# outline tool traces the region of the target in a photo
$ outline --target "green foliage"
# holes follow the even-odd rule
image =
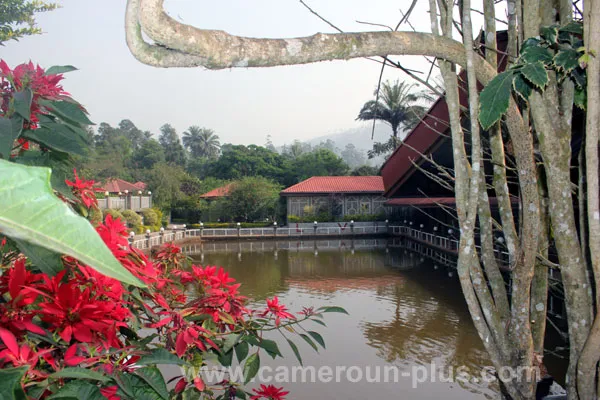
[[[298,157],[293,163],[293,169],[300,180],[303,180],[313,176],[340,176],[345,175],[349,172],[349,167],[341,158],[331,151],[326,149],[318,149],[316,151],[304,154]]]
[[[201,128],[197,126],[191,126],[183,134],[183,138],[182,140],[184,147],[190,151],[192,157],[196,158],[215,159],[217,158],[220,150],[220,143],[218,135],[215,134],[213,130],[206,128]]]
[[[88,219],[92,225],[96,226],[97,225],[103,221],[103,214],[101,210],[97,208],[91,208],[88,214]]]
[[[50,185],[50,170],[46,168],[24,166],[0,160],[0,230],[9,236],[54,251],[69,255],[87,264],[91,267],[106,275],[130,284],[140,285],[139,281],[132,276],[114,257],[86,219],[75,214],[71,208],[55,196]],[[40,209],[46,211],[40,214]]]
[[[228,196],[224,201],[224,207],[228,215],[235,220],[245,221],[249,222],[261,220],[268,218],[272,221],[276,217],[279,200],[279,192],[283,189],[281,186],[268,179],[261,177],[246,177],[238,181],[233,182]]]
[[[21,380],[30,367],[26,366],[25,367],[13,368],[6,368],[0,369],[0,396],[10,399],[20,400],[26,398],[25,394],[21,386]]]
[[[380,168],[367,165],[363,165],[356,168],[350,172],[350,175],[355,176],[378,176],[379,174],[379,169]]]
[[[156,226],[160,226],[161,222],[162,213],[158,210],[161,214],[161,216],[159,216],[156,209],[144,209],[141,211],[143,218],[143,220],[145,225]]]
[[[554,25],[540,28],[540,38],[529,38],[523,44],[518,61],[508,70],[498,75],[488,83],[481,93],[480,100],[480,112],[479,119],[483,128],[487,129],[497,122],[507,110],[512,90],[516,93],[521,100],[527,101],[533,90],[543,91],[549,80],[548,71],[553,71],[559,80],[569,79],[575,83],[574,105],[584,110],[586,102],[586,92],[585,85],[586,79],[585,60],[587,56],[582,45],[583,28],[580,22],[572,22],[564,26]]]
[[[123,217],[124,217],[128,227],[132,229],[137,232],[141,231],[142,225],[142,217],[134,211],[132,210],[125,210],[121,213]],[[144,219],[144,223],[147,225],[151,225],[152,224],[148,224]]]
[[[112,209],[102,209],[103,217],[105,219],[107,215],[112,215],[110,216],[114,219],[121,219],[119,220],[124,221],[126,220],[122,213],[118,210]]]
[[[0,3],[0,45],[9,40],[18,40],[23,37],[42,33],[41,29],[36,25],[35,16],[36,13],[50,11],[55,9],[59,6],[55,3],[38,0],[33,1],[23,0],[2,0]]]
[[[163,147],[165,155],[165,161],[170,164],[181,166],[185,166],[186,162],[186,154],[176,130],[169,124],[166,124],[160,127],[159,144]]]

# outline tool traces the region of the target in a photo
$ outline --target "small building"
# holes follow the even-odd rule
[[[210,191],[199,196],[201,198],[207,200],[214,200],[223,198],[228,196],[230,192],[232,185],[230,182],[229,184],[216,188]]]
[[[381,176],[315,176],[285,189],[280,193],[286,200],[288,217],[304,217],[311,218],[315,216],[329,216],[332,220],[341,219],[345,217],[359,215],[366,216],[371,215],[375,217],[384,214],[386,210],[385,205],[386,200],[383,196],[384,190],[383,180]]]
[[[98,206],[102,209],[108,208],[113,209],[128,210],[139,211],[143,209],[152,207],[152,195],[151,191],[147,191],[147,185],[143,182],[132,183],[121,179],[112,179],[107,181],[98,188],[100,192],[104,191],[104,198],[98,199]]]

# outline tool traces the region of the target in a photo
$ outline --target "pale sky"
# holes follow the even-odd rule
[[[80,69],[65,75],[63,87],[86,107],[94,123],[107,122],[115,126],[121,119],[130,118],[139,128],[156,133],[163,123],[171,123],[180,133],[192,124],[214,129],[223,143],[264,144],[269,133],[277,146],[297,139],[303,140],[349,128],[362,126],[355,119],[363,103],[373,98],[381,65],[367,60],[338,61],[299,66],[211,71],[202,68],[184,69],[160,69],[144,65],[135,60],[126,47],[124,32],[125,0],[58,0],[62,9],[38,15],[38,22],[45,34],[7,43],[0,50],[0,56],[12,66],[30,60],[44,67],[70,64]],[[331,28],[314,16],[296,0],[167,0],[165,6],[170,15],[185,23],[203,28],[220,29],[239,35],[259,37],[289,37],[310,35],[319,32],[333,32]],[[305,0],[309,5],[345,31],[381,30],[386,29],[358,24],[358,20],[395,26],[411,2],[407,0]],[[417,30],[429,30],[429,17],[425,1],[420,1],[410,18]],[[421,57],[402,57],[404,66],[427,71],[427,65]],[[385,77],[391,79],[407,79],[400,71],[388,67]]]

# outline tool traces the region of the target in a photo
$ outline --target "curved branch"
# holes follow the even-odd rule
[[[308,37],[284,39],[262,39],[237,36],[218,30],[204,30],[178,22],[166,14],[163,9],[163,0],[129,0],[129,3],[140,1],[139,21],[144,32],[154,41],[182,53],[198,56],[205,59],[203,66],[210,69],[218,69],[238,67],[263,67],[312,63],[322,61],[392,55],[426,55],[441,58],[465,66],[464,48],[460,42],[428,33],[410,32],[370,32],[330,34],[319,33]],[[482,73],[478,78],[485,84],[497,73],[480,59],[475,67]]]
[[[166,68],[171,67],[196,67],[204,65],[206,59],[200,57],[188,55],[175,50],[160,46],[146,43],[143,38],[138,18],[139,10],[139,0],[128,0],[127,5],[125,19],[125,28],[127,44],[131,52],[137,60],[145,64],[153,66]]]

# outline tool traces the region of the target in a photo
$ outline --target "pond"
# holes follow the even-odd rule
[[[327,348],[317,353],[299,338],[296,342],[303,358],[305,370],[288,372],[288,379],[297,381],[278,385],[275,380],[286,375],[275,375],[281,365],[290,367],[299,365],[283,336],[273,336],[285,357],[272,360],[265,355],[260,359],[273,370],[273,375],[263,374],[270,382],[290,391],[289,399],[357,399],[380,398],[428,399],[467,399],[498,398],[497,383],[488,382],[490,374],[481,370],[491,363],[473,326],[457,279],[451,277],[452,271],[416,254],[397,248],[384,239],[373,240],[339,241],[250,242],[232,243],[216,242],[184,247],[199,265],[221,265],[242,284],[241,291],[263,309],[265,299],[276,296],[292,310],[299,311],[304,306],[338,305],[345,308],[350,315],[326,313],[327,328],[316,324],[309,327],[323,335]]]

